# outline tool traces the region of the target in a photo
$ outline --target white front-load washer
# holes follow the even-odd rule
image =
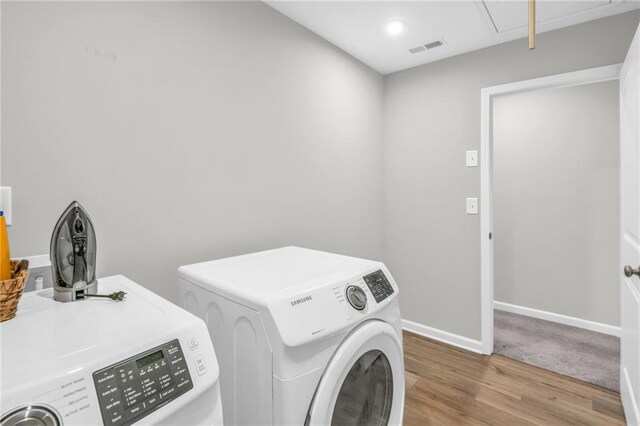
[[[404,370],[401,325],[397,286],[385,265],[378,262],[294,247],[278,249],[181,267],[178,272],[182,306],[204,319],[208,326],[221,368],[221,388],[225,423],[236,425],[401,425],[403,416],[404,394]]]
[[[117,302],[101,297],[66,303],[54,301],[52,289],[24,294],[20,300],[16,318],[0,324],[1,359],[0,380],[0,422],[1,426],[28,425],[127,425],[134,424],[195,425],[222,425],[222,406],[220,398],[218,363],[206,326],[200,319],[122,276],[98,279],[99,292],[105,294],[121,291],[127,292],[125,301]]]

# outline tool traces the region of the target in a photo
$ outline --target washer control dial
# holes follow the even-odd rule
[[[357,310],[362,310],[366,307],[367,301],[367,297],[365,293],[361,287],[355,285],[351,285],[346,288],[346,295],[347,299],[353,308]]]
[[[0,421],[0,425],[5,426],[27,426],[31,425],[46,426],[59,426],[63,424],[56,410],[43,404],[36,404],[34,405],[28,405],[17,408],[3,415]]]

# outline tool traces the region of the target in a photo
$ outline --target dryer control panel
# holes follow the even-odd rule
[[[394,293],[394,289],[390,283],[382,270],[377,271],[363,277],[364,282],[366,283],[374,298],[377,303],[379,303]]]
[[[122,361],[93,373],[93,378],[103,419],[104,425],[127,425],[132,424],[175,399],[194,387],[179,340],[175,339],[169,342]]]
[[[390,306],[392,310],[397,309],[393,301],[397,302],[398,288],[393,278],[384,265],[377,262],[372,262],[369,268],[356,268],[302,285],[292,287],[285,292],[280,292],[269,303],[268,307],[284,345],[291,347],[299,346],[350,327],[355,322],[370,318],[379,318],[379,312]]]

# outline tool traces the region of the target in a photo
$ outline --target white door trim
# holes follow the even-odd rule
[[[493,232],[493,198],[492,191],[493,187],[492,116],[492,101],[494,96],[506,95],[534,90],[549,89],[575,86],[619,79],[622,63],[606,66],[511,83],[481,89],[481,156],[480,160],[481,184],[480,206],[481,232],[481,331],[482,353],[490,355],[493,351],[493,307],[494,303],[493,260],[493,240],[489,238],[489,234]]]

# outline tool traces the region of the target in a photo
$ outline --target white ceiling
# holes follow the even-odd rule
[[[386,74],[489,46],[506,42],[527,36],[527,0],[425,1],[288,1],[264,0],[270,6],[346,51],[382,74]],[[640,8],[640,0],[599,0],[577,1],[538,0],[536,12],[537,28],[538,33],[552,30]],[[385,29],[386,24],[396,18],[406,22],[406,31],[398,36],[389,36]],[[440,47],[412,54],[407,50],[437,39],[443,39],[445,44]],[[523,42],[523,49],[527,48]]]

